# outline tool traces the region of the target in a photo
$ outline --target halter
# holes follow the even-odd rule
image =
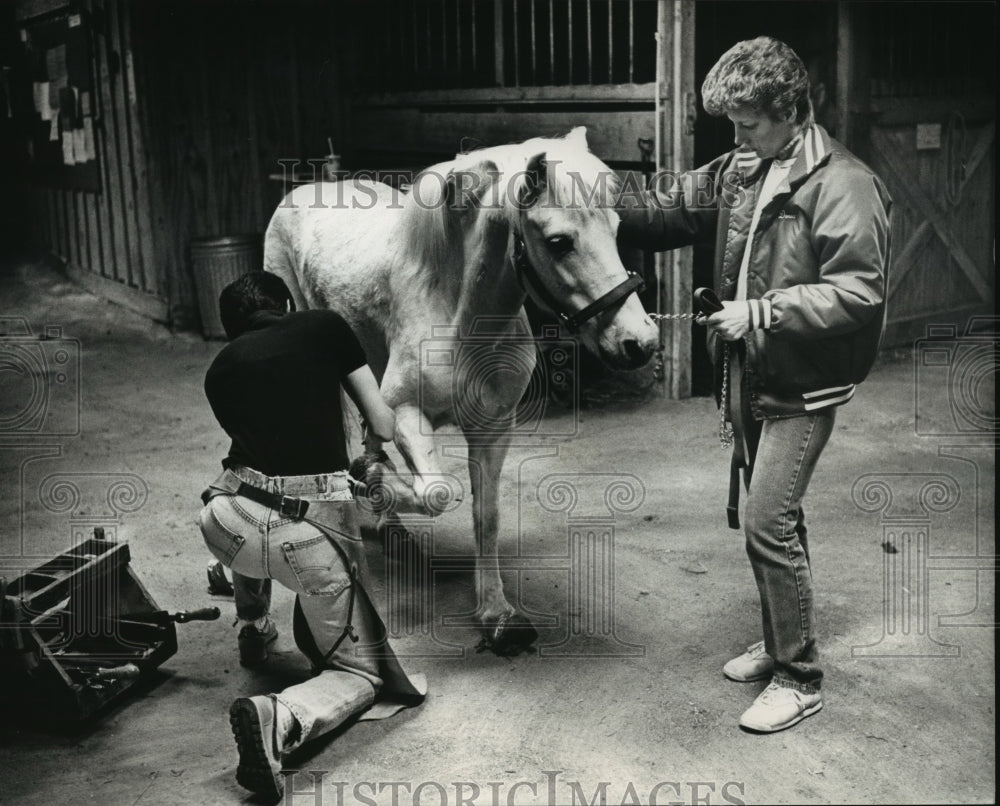
[[[513,262],[517,279],[524,293],[533,293],[552,313],[556,315],[571,333],[576,333],[585,322],[620,302],[634,291],[640,293],[645,287],[644,280],[636,273],[627,271],[628,277],[609,291],[581,310],[575,313],[567,312],[562,304],[544,285],[535,268],[528,257],[524,241],[520,233],[514,232],[514,253]],[[530,290],[525,282],[525,276],[531,284]]]

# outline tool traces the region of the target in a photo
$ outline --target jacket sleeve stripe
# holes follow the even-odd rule
[[[804,399],[809,399],[837,394],[853,388],[855,384],[849,384],[844,386],[832,387],[802,394]]]
[[[852,385],[847,393],[833,398],[816,400],[811,402],[805,403],[804,408],[805,411],[812,411],[834,405],[838,405],[848,401],[855,395],[855,387]]]
[[[747,300],[749,315],[750,330],[761,329],[770,329],[771,321],[771,308],[769,300]]]

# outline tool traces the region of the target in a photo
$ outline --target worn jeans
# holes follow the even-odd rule
[[[823,675],[817,661],[812,579],[807,537],[802,502],[819,457],[831,434],[835,419],[835,407],[815,414],[764,422],[754,464],[744,516],[747,551],[760,595],[765,647],[775,664],[774,676],[780,684],[811,692],[819,689]]]
[[[271,578],[259,579],[242,575],[234,571],[232,571],[235,606],[237,618],[243,621],[254,622],[269,614],[271,599]]]
[[[304,618],[318,649],[325,655],[344,632],[351,595],[351,576],[341,556],[325,534],[308,522],[286,518],[266,505],[233,495],[215,495],[201,512],[200,526],[210,552],[232,570],[236,585],[242,576],[250,586],[250,595],[260,596],[262,583],[273,579],[296,593]],[[354,642],[345,640],[316,677],[275,695],[297,718],[301,729],[297,740],[286,751],[339,726],[345,719],[370,707],[382,685],[376,660],[354,651]],[[273,491],[310,500],[310,512],[322,510],[322,521],[344,535],[343,539],[360,540],[354,504],[345,479],[332,481],[324,492],[317,493],[309,480],[316,477],[273,477],[273,483],[263,484],[259,477],[252,480],[256,485],[268,487]],[[377,615],[356,604],[351,619],[361,646],[376,643],[380,636]],[[250,613],[245,618],[263,615]]]

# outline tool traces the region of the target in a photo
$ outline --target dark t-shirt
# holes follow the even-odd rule
[[[342,379],[366,363],[364,352],[348,324],[338,314],[327,310],[311,310],[281,315],[264,311],[253,315],[249,329],[224,347],[209,368],[205,381],[205,391],[216,418],[233,441],[224,466],[245,465],[267,475],[302,475],[326,473],[349,468],[340,393]]]

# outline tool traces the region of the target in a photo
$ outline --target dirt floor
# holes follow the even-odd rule
[[[412,529],[433,536],[428,581],[412,597],[390,596],[391,623],[409,667],[427,672],[432,692],[424,705],[386,721],[359,723],[289,759],[289,769],[314,770],[318,796],[308,775],[297,775],[289,802],[326,804],[731,803],[987,803],[995,800],[994,468],[990,434],[951,416],[946,365],[916,366],[909,351],[886,356],[839,418],[807,498],[822,656],[825,710],[789,731],[761,737],[740,731],[736,720],[764,684],[737,684],[722,678],[721,664],[760,636],[757,596],[740,535],[726,528],[724,511],[728,456],[715,442],[716,410],[711,400],[612,399],[578,413],[556,413],[509,455],[503,478],[503,549],[508,595],[533,614],[540,631],[539,652],[508,659],[474,651],[478,636],[465,615],[474,607],[471,574],[460,568],[472,549],[470,504]],[[169,331],[78,289],[50,270],[20,265],[0,279],[0,316],[8,333],[24,318],[35,334],[55,325],[71,357],[79,346],[79,374],[50,375],[47,423],[21,423],[16,415],[33,393],[0,342],[5,402],[0,412],[0,556],[9,568],[21,558],[52,556],[97,524],[130,543],[133,569],[160,607],[172,610],[218,605],[221,620],[178,625],[180,648],[150,685],[84,730],[56,731],[0,718],[0,803],[217,804],[257,802],[234,782],[236,753],[226,714],[231,700],[302,680],[309,670],[292,642],[290,596],[277,594],[278,648],[265,671],[251,673],[237,664],[232,600],[207,594],[205,568],[209,557],[196,526],[200,491],[216,473],[227,445],[203,397],[201,379],[221,344]],[[400,590],[398,563],[388,559],[370,526],[370,563],[391,592]],[[465,477],[461,441],[445,433],[444,466]],[[81,491],[79,500],[60,506],[51,485],[67,479]],[[993,413],[991,365],[972,402]],[[56,338],[39,348],[53,362]],[[133,493],[108,495],[118,483]]]

